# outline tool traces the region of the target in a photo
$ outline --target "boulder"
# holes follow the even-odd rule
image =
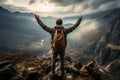
[[[13,69],[13,65],[12,62],[6,61],[2,61],[4,62],[0,62],[0,80],[8,80],[12,78],[12,77],[16,75],[16,71]]]
[[[29,72],[26,78],[26,80],[38,80],[39,76],[38,72],[34,71],[33,72]]]
[[[111,73],[116,76],[117,76],[118,80],[120,79],[120,75],[119,77],[120,73],[120,59],[117,59],[113,61],[108,64],[105,68],[105,70],[109,72],[110,73]]]

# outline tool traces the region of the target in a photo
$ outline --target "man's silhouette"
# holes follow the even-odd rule
[[[47,26],[40,20],[38,15],[35,15],[35,17],[38,23],[43,29],[51,34],[51,45],[53,57],[52,68],[52,74],[55,75],[55,65],[58,54],[60,56],[61,68],[61,75],[64,76],[64,58],[65,52],[67,41],[67,34],[71,32],[76,28],[78,27],[82,19],[82,17],[79,17],[77,21],[73,26],[68,28],[64,28],[62,25],[62,19],[60,19],[60,18],[56,20],[56,26],[52,28]],[[54,40],[58,40],[58,36],[59,37],[59,41],[58,42]],[[58,33],[61,32],[61,34]],[[63,47],[60,46],[61,44],[62,46]],[[61,30],[63,31],[60,31]]]

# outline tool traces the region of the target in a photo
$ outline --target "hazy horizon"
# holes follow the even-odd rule
[[[10,11],[14,12],[18,11],[16,12],[28,13],[32,13],[39,14],[41,16],[48,16],[59,17],[63,17],[70,16],[79,15],[79,16],[88,14],[93,13],[94,13],[107,10],[120,7],[120,0],[88,0],[90,1],[86,0],[59,0],[61,1],[57,0],[0,0],[0,6],[1,6]]]

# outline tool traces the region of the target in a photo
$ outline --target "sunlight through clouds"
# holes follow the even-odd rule
[[[7,9],[13,12],[19,11],[20,12],[29,13],[33,13],[38,14],[42,16],[47,16],[62,17],[70,16],[79,15],[84,15],[93,13],[106,10],[108,9],[112,9],[115,8],[120,7],[120,0],[98,0],[100,1],[92,0],[0,0],[0,6],[2,6]]]
[[[54,6],[52,5],[48,5],[43,3],[43,4],[36,3],[36,4],[31,5],[27,8],[31,9],[31,11],[37,12],[35,11],[40,12],[50,12],[54,11]]]

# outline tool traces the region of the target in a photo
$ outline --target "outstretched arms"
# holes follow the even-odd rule
[[[66,30],[66,33],[72,32],[74,29],[78,27],[81,22],[82,18],[82,15],[80,18],[79,16],[77,21],[72,27],[64,29]]]
[[[39,25],[46,31],[50,33],[52,33],[52,28],[51,28],[47,26],[39,19],[39,15],[35,15],[35,17]]]

